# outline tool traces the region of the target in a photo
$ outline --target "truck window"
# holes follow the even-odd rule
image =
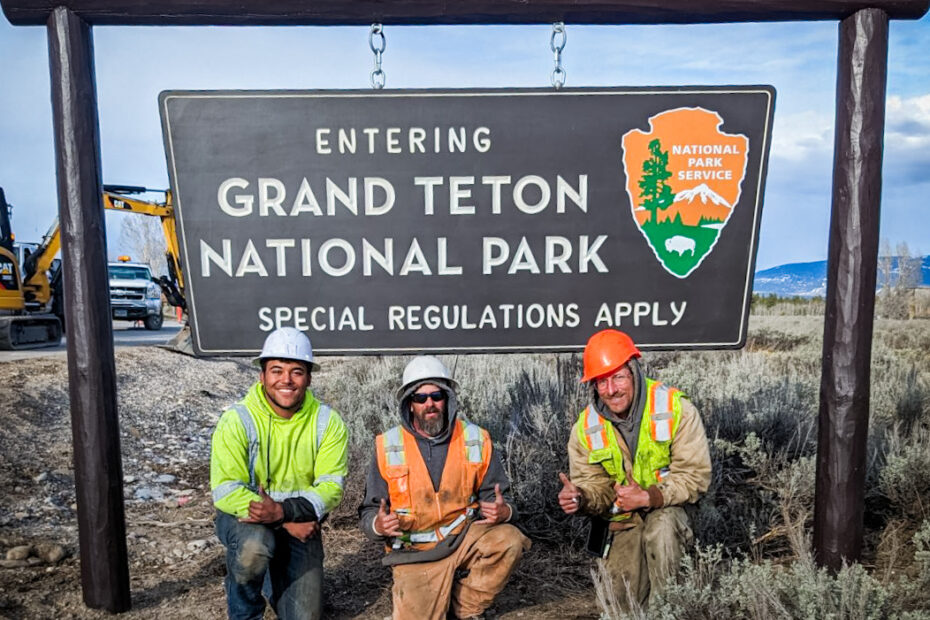
[[[117,266],[109,266],[109,279],[122,279],[131,280],[135,279],[149,281],[151,278],[150,272],[147,268],[122,265]]]

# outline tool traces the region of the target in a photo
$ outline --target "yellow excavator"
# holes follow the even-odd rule
[[[60,237],[57,219],[39,245],[17,247],[14,243],[14,238],[11,227],[11,208],[7,202],[2,188],[0,188],[0,350],[36,348],[46,346],[55,346],[60,342],[63,329],[63,311],[60,263],[56,257],[60,247]]]
[[[60,261],[57,257],[61,245],[60,230],[57,218],[39,244],[15,244],[11,224],[11,208],[0,187],[0,350],[15,350],[59,345],[64,328],[63,300]],[[169,303],[185,311],[186,307],[183,292],[183,277],[179,260],[179,250],[170,191],[164,191],[165,200],[162,204],[133,198],[135,194],[152,191],[144,187],[104,185],[103,199],[104,208],[158,217],[161,221],[167,248],[168,275],[155,279]]]

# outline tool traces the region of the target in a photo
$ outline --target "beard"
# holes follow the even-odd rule
[[[415,415],[416,428],[427,436],[434,437],[440,434],[444,429],[446,421],[442,411],[436,408],[432,408],[423,412],[423,415]],[[434,412],[441,414],[437,417],[433,418],[427,418],[426,414]]]

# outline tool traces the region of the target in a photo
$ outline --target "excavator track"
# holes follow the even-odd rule
[[[0,350],[22,350],[56,346],[61,343],[62,329],[61,321],[53,314],[37,314],[35,315],[11,316],[0,317]]]

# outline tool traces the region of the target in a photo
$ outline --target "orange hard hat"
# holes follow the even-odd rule
[[[625,333],[612,329],[606,329],[594,334],[588,341],[583,354],[584,375],[580,382],[587,382],[618,369],[634,357],[640,357],[641,354],[630,337]]]

